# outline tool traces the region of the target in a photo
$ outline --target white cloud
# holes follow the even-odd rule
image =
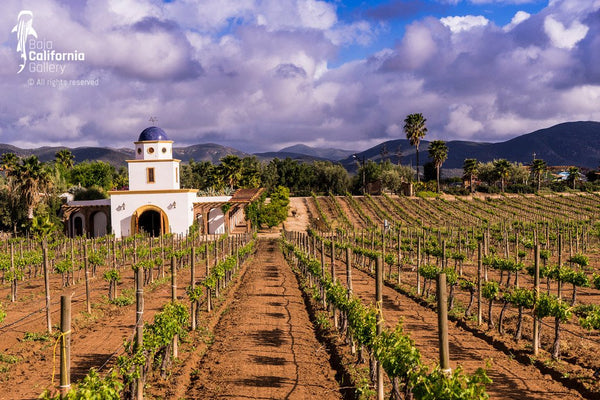
[[[417,68],[421,66],[431,59],[434,56],[438,49],[434,36],[429,28],[421,24],[413,24],[406,28],[406,32],[400,46],[400,51],[405,64],[411,68]]]
[[[518,11],[513,17],[510,23],[504,26],[503,29],[505,31],[509,31],[511,30],[518,25],[530,18],[531,14],[528,13],[524,11]]]
[[[310,28],[326,30],[332,27],[337,22],[337,16],[333,5],[325,2],[314,0],[300,0],[298,3],[298,12],[303,26]]]
[[[480,27],[488,25],[489,21],[486,17],[480,16],[466,15],[468,16],[453,16],[441,18],[440,20],[443,25],[448,27],[453,33],[456,33],[470,30],[476,27]]]
[[[484,128],[484,124],[470,117],[470,114],[473,108],[471,106],[464,104],[460,104],[458,105],[454,105],[450,107],[448,122],[445,126],[445,130],[453,135],[453,137],[462,138],[471,138],[476,133],[480,132]]]
[[[19,61],[11,31],[23,1],[5,0],[0,18],[0,91],[7,94],[0,102],[0,141],[16,143],[129,146],[153,115],[179,145],[206,142],[218,142],[245,150],[262,150],[299,142],[360,149],[402,135],[402,119],[412,111],[425,114],[432,137],[448,140],[456,138],[496,140],[569,120],[600,119],[594,107],[600,100],[597,46],[600,41],[600,22],[595,17],[600,0],[555,1],[538,14],[516,13],[510,25],[500,29],[481,16],[448,17],[442,20],[429,17],[409,23],[402,37],[390,38],[389,48],[377,49],[367,57],[331,68],[343,45],[377,43],[383,28],[359,19],[348,21],[337,15],[341,3],[312,0],[179,0],[165,4],[157,0],[88,0],[85,5],[73,6],[66,0],[31,0],[37,34],[54,41],[55,48],[85,50],[86,62],[69,66],[64,79],[99,77],[99,87],[77,88],[27,87],[27,75],[16,75]],[[49,73],[39,78],[57,78]]]
[[[556,20],[553,16],[549,15],[544,19],[544,30],[555,47],[566,49],[571,49],[580,41],[585,38],[589,30],[589,27],[576,20],[572,22],[568,28],[560,22]]]

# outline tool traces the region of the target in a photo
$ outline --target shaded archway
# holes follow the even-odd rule
[[[83,220],[81,216],[80,215],[76,215],[73,220],[73,236],[77,237],[78,236],[82,236],[84,231],[82,230],[84,229],[83,224]]]
[[[106,215],[103,211],[99,211],[92,214],[91,221],[91,231],[94,237],[101,237],[106,235],[107,233],[108,219]]]
[[[135,234],[145,232],[151,236],[156,237],[168,233],[169,224],[168,223],[168,219],[166,213],[158,207],[149,205],[141,207],[135,211],[132,217],[132,233]]]

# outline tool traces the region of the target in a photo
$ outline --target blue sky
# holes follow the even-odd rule
[[[3,0],[0,15],[0,87],[4,95],[0,100],[0,142],[26,147],[48,145],[129,147],[153,117],[178,145],[214,142],[247,151],[270,151],[298,143],[315,146],[362,150],[386,140],[401,138],[404,117],[419,111],[427,118],[428,139],[498,141],[567,121],[600,120],[600,0],[400,0],[378,1],[267,0]],[[27,47],[26,58],[18,48],[19,31]],[[66,61],[52,57],[66,58],[76,52],[80,59]]]
[[[448,16],[482,15],[499,26],[503,26],[509,23],[517,12],[522,11],[534,14],[542,10],[548,2],[543,0],[505,1],[483,1],[478,4],[463,0],[445,2],[428,0],[385,0],[359,1],[337,1],[331,2],[337,5],[339,18],[347,23],[362,19],[381,24],[380,32],[368,46],[355,45],[342,47],[339,55],[330,65],[335,66],[360,58],[365,58],[383,48],[391,48],[404,34],[405,26],[413,21],[428,17],[442,18]]]

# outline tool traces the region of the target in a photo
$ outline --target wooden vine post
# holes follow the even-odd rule
[[[350,247],[346,247],[346,268],[347,282],[348,296],[350,297],[352,293],[353,289],[352,282],[352,276],[351,259],[352,251]]]
[[[190,284],[191,292],[194,293],[195,287],[195,248],[192,243],[191,252],[190,275]],[[190,306],[191,318],[191,329],[196,330],[197,321],[196,320],[196,312],[198,304],[197,300],[192,301]]]
[[[539,254],[540,250],[540,246],[539,243],[536,243],[535,248],[535,259],[534,266],[535,270],[534,275],[534,293],[535,299],[533,313],[533,353],[536,357],[539,353],[539,345],[540,347],[539,338],[540,322],[538,317],[536,316],[535,311],[539,298],[539,262],[540,258]]]
[[[382,334],[384,321],[383,318],[383,260],[380,254],[376,259],[376,310],[377,308],[376,317],[376,335],[378,336]],[[384,400],[384,372],[380,362],[375,361],[376,375],[376,382],[377,400]]]
[[[90,291],[89,282],[89,275],[88,262],[89,264],[88,258],[87,243],[85,243],[84,246],[84,273],[85,277],[86,297],[86,305],[88,314],[91,314]]]
[[[14,260],[14,245],[11,241],[10,246],[10,269],[13,275],[11,281],[11,302],[15,302],[17,297],[17,277]]]
[[[144,303],[143,292],[143,269],[139,266],[136,271],[136,325],[136,331],[134,352],[136,352],[143,347],[143,327],[144,323],[143,318]],[[136,383],[136,400],[143,400],[143,389],[144,385],[143,366],[139,365],[139,377]]]
[[[482,271],[483,267],[482,260],[482,250],[483,245],[480,241],[478,244],[478,256],[477,285],[477,323],[479,327],[482,322]]]
[[[397,282],[399,286],[402,283],[401,280],[401,270],[402,262],[401,241],[401,226],[398,230],[397,239],[397,256],[398,266],[397,271],[398,273]]]
[[[206,270],[206,277],[208,278],[210,275],[210,267],[209,252],[210,254],[209,247],[208,236],[206,236],[205,244],[205,248]],[[211,312],[212,308],[212,304],[211,291],[210,287],[207,284],[206,288],[207,296],[207,312]]]
[[[71,327],[71,297],[66,295],[61,295],[61,323],[60,346],[60,385],[59,387],[61,398],[65,398],[70,390],[70,349]]]
[[[421,256],[421,239],[419,236],[417,239],[417,262],[416,275],[417,295],[421,295],[420,278]]]
[[[49,268],[47,243],[45,239],[44,239],[42,244],[43,258],[44,277],[45,289],[46,311],[46,316],[47,330],[50,335],[52,333],[52,329],[50,307],[50,295],[49,272]]]
[[[325,276],[325,246],[323,238],[321,241],[321,275],[323,279]],[[325,290],[324,284],[320,284],[320,292],[322,300],[323,307],[326,308],[327,306]]]
[[[176,304],[177,298],[177,279],[176,258],[174,253],[171,258],[171,297],[172,303]],[[172,353],[174,358],[178,357],[178,335],[174,335],[172,341]]]
[[[446,274],[442,272],[438,275],[437,284],[438,310],[438,329],[439,345],[440,367],[441,371],[446,374],[451,374],[449,359],[448,323],[447,291],[446,288]]]

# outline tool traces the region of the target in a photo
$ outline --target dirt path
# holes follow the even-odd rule
[[[192,382],[186,393],[187,398],[306,399],[310,398],[329,399],[340,399],[339,386],[335,379],[335,372],[329,364],[329,356],[316,338],[295,277],[285,261],[276,241],[272,239],[260,239],[254,260],[243,277],[243,281],[230,307],[215,330],[215,342],[199,364]]]
[[[450,323],[449,328],[449,336],[451,367],[455,368],[460,364],[466,371],[473,372],[479,367],[485,367],[486,361],[490,360],[491,364],[487,373],[494,382],[487,387],[491,399],[508,399],[533,400],[560,399],[565,400],[582,398],[576,391],[568,389],[548,376],[543,375],[536,367],[524,365],[497,350],[486,341],[475,336]],[[393,327],[403,318],[405,331],[409,333],[422,355],[423,359],[432,364],[438,362],[437,313],[420,305],[389,287],[385,286],[383,293],[384,319],[388,327]],[[374,303],[375,291],[374,279],[357,269],[353,269],[352,273],[354,293],[366,303]],[[336,273],[341,282],[346,282],[345,266],[336,262]]]
[[[288,231],[305,231],[310,223],[310,219],[307,208],[306,203],[306,198],[300,197],[290,197],[290,205],[287,219],[283,222],[284,228]]]

